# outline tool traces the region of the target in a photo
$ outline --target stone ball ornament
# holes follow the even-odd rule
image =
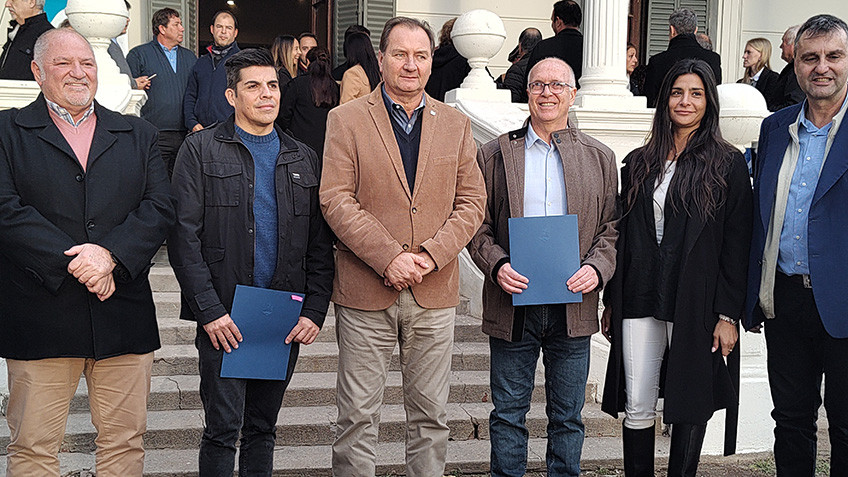
[[[68,0],[65,12],[72,27],[79,33],[87,38],[113,38],[120,35],[125,26],[129,14],[123,0]]]
[[[738,83],[727,83],[718,85],[718,93],[720,108],[720,129],[724,139],[742,149],[748,146],[758,138],[760,126],[763,119],[770,115],[764,98],[758,90],[750,85]]]
[[[490,60],[500,51],[506,38],[506,31],[502,20],[498,15],[490,11],[482,9],[475,9],[462,14],[456,21],[451,33],[451,37],[458,52],[467,59],[472,69],[461,86],[463,88],[488,89],[495,89],[494,82],[485,70]]]

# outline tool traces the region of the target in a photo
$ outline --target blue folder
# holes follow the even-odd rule
[[[244,340],[230,353],[224,353],[220,377],[227,378],[286,380],[291,344],[285,344],[285,339],[297,323],[300,315],[304,295],[295,293],[241,285],[237,285],[232,310],[230,315],[242,334]]]
[[[577,215],[561,215],[558,216],[510,218],[509,223],[510,260],[512,268],[529,279],[528,288],[521,293],[512,295],[513,306],[549,304],[576,303],[582,302],[582,293],[574,293],[568,290],[566,282],[580,267],[580,258],[577,219]]]

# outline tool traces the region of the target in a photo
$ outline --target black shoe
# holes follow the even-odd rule
[[[706,424],[697,425],[678,423],[672,424],[671,441],[671,445],[668,469],[668,477],[695,477],[697,470],[701,451],[706,431]]]
[[[624,467],[625,477],[654,477],[655,437],[655,426],[645,429],[636,430],[623,426],[623,435]]]

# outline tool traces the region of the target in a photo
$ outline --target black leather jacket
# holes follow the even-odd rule
[[[254,255],[254,170],[252,156],[235,131],[232,115],[228,120],[216,126],[190,134],[179,151],[172,180],[172,190],[177,202],[177,223],[168,240],[169,258],[182,290],[181,318],[206,324],[231,311],[236,284],[253,285]],[[330,300],[334,270],[331,233],[320,211],[318,197],[319,169],[317,156],[311,149],[278,130],[280,145],[275,177],[278,217],[278,247],[275,271],[269,288],[304,293],[305,297],[301,314],[322,326]]]

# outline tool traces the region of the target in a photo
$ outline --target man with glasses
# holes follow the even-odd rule
[[[490,378],[494,408],[490,416],[491,476],[523,476],[526,468],[528,432],[525,426],[525,417],[530,408],[536,368],[540,350],[544,353],[548,423],[547,469],[550,475],[579,476],[584,430],[581,415],[589,366],[590,336],[599,330],[597,314],[599,290],[611,277],[615,268],[617,170],[614,155],[609,148],[568,124],[568,112],[575,99],[574,72],[565,62],[557,58],[546,58],[530,70],[528,88],[530,119],[526,127],[505,134],[483,146],[478,153],[477,160],[483,172],[488,198],[484,223],[469,245],[472,258],[487,277],[483,290],[483,331],[489,335],[491,355]],[[577,214],[581,267],[561,286],[584,294],[583,303],[513,307],[511,295],[527,289],[528,279],[512,268],[510,263],[508,219],[512,217],[564,215]]]

